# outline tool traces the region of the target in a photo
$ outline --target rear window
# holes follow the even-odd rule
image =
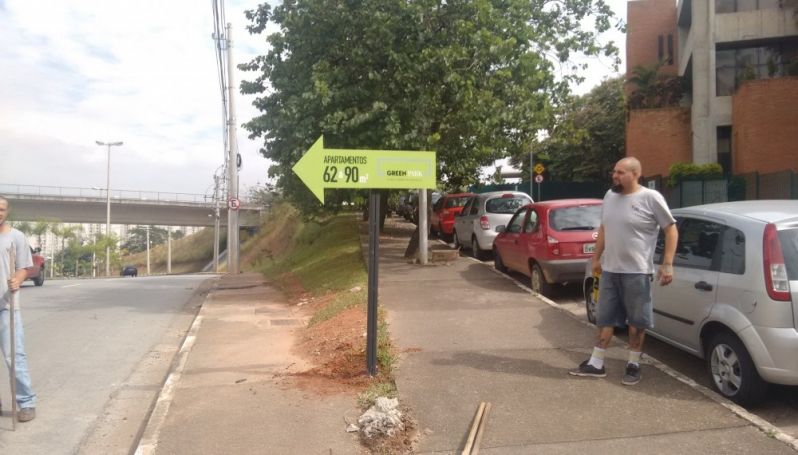
[[[519,208],[531,202],[531,200],[527,198],[519,196],[515,196],[511,197],[501,197],[490,199],[486,202],[486,212],[500,214],[513,214]]]
[[[551,228],[558,231],[579,230],[594,230],[598,228],[600,224],[601,212],[601,205],[591,205],[587,206],[569,207],[556,209],[551,212],[549,216],[550,224]]]
[[[466,196],[462,197],[448,198],[446,200],[445,206],[446,208],[461,207],[465,205],[468,201],[470,197],[471,196]]]
[[[779,230],[778,235],[786,265],[789,280],[793,281],[798,279],[798,229],[794,228],[790,229]]]

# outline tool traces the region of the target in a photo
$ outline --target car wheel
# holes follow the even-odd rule
[[[763,398],[768,385],[761,379],[749,354],[742,342],[735,336],[726,332],[721,332],[712,337],[707,347],[706,359],[708,371],[714,387],[721,395],[741,405],[749,405],[758,403]]]
[[[44,267],[40,268],[38,276],[33,280],[35,286],[41,286],[44,284],[45,278],[45,272]]]
[[[550,284],[546,282],[545,276],[539,264],[533,263],[531,267],[530,280],[531,287],[533,291],[537,293],[542,295],[547,296],[551,293],[552,288]]]
[[[494,258],[494,265],[495,269],[503,273],[505,273],[509,270],[507,268],[502,261],[501,257],[498,251],[494,248],[493,254]]]
[[[596,307],[597,303],[594,298],[593,285],[593,279],[585,280],[584,288],[585,304],[587,317],[589,322],[595,325],[596,323]]]
[[[472,254],[474,258],[481,261],[485,259],[485,254],[484,250],[481,249],[478,243],[476,236],[473,236],[471,242],[471,246]]]

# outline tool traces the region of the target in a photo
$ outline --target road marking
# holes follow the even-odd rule
[[[72,287],[79,286],[82,284],[80,283],[76,283],[78,284],[74,284],[62,286],[62,288],[67,288]]]
[[[188,332],[178,353],[177,363],[173,370],[168,376],[160,392],[155,405],[151,413],[135,451],[135,455],[150,455],[154,453],[158,443],[159,436],[175,394],[175,389],[181,378],[188,360],[188,356],[195,342],[203,318],[198,312]],[[210,293],[206,300],[211,298]]]
[[[798,452],[798,440],[776,426],[736,404],[710,389],[697,383],[692,379],[675,370],[652,356],[644,353],[643,357],[649,365],[653,366],[667,375],[679,381],[731,411],[735,415],[747,421],[766,435],[784,443]],[[495,273],[514,283],[518,287],[533,295],[550,306],[559,310],[588,327],[595,328],[594,325],[551,300],[519,282],[512,277],[495,269],[493,265],[471,257],[466,258],[485,266]],[[624,344],[619,338],[612,337]]]

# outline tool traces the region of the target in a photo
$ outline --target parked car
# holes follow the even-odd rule
[[[551,293],[553,285],[557,283],[581,282],[584,276],[585,264],[593,255],[600,221],[602,200],[596,199],[562,199],[529,204],[517,210],[506,226],[499,225],[495,230],[499,233],[494,241],[494,260],[496,269],[500,271],[514,270],[530,277],[531,289],[546,296]]]
[[[674,261],[674,280],[669,286],[653,286],[654,312],[654,328],[649,332],[652,336],[705,360],[708,374],[715,389],[725,397],[742,404],[755,404],[762,398],[768,382],[787,385],[798,385],[798,232],[798,201],[745,201],[711,204],[673,210],[679,231],[679,240]],[[589,320],[595,323],[595,306],[592,292],[593,278],[588,268],[584,280],[585,297]],[[664,241],[661,235],[655,251],[655,263],[661,265]]]
[[[137,277],[137,270],[136,266],[128,265],[123,267],[120,273],[120,276],[124,277],[126,276]]]
[[[31,254],[33,263],[33,267],[28,270],[27,280],[32,280],[35,286],[43,286],[45,279],[45,258],[39,254],[42,249],[38,248],[35,249],[31,248]]]
[[[458,193],[454,194],[445,194],[434,204],[429,224],[431,233],[436,233],[446,239],[451,238],[454,228],[455,220],[455,216],[462,212],[464,206],[471,196],[475,196],[475,193]]]
[[[494,239],[498,234],[495,230],[496,226],[506,225],[517,209],[533,202],[532,198],[524,192],[504,191],[479,194],[470,198],[464,207],[461,213],[456,216],[453,235],[455,245],[471,250],[473,257],[482,260],[488,252],[492,252]]]

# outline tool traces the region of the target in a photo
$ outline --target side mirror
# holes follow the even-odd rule
[[[506,226],[504,225],[500,225],[496,226],[495,230],[497,233],[501,233],[506,231]]]

